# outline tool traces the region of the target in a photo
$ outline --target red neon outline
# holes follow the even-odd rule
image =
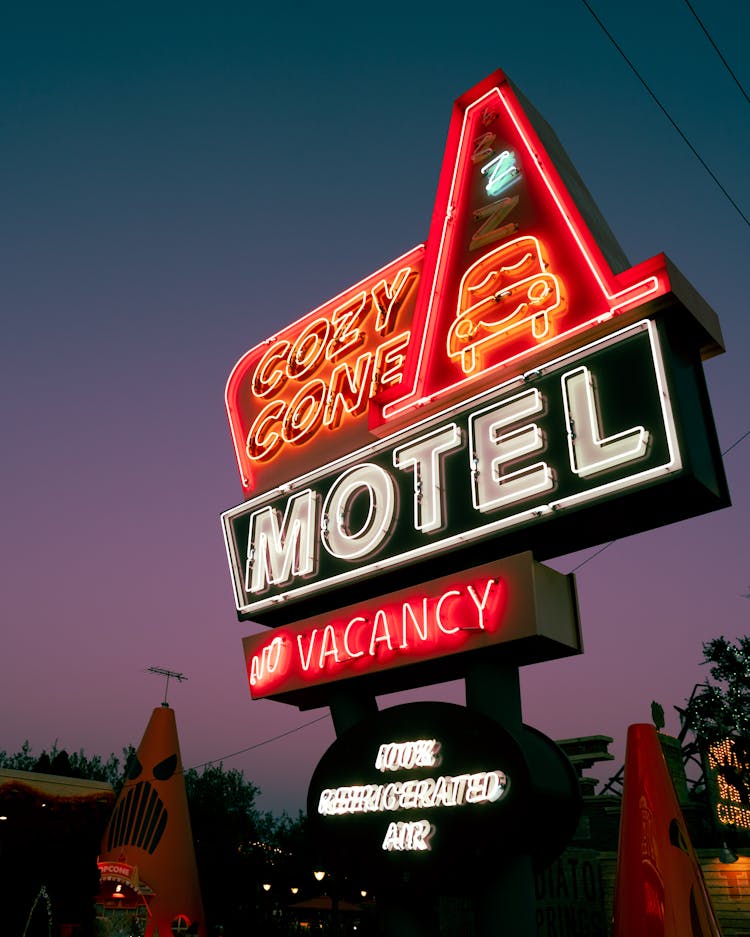
[[[422,336],[421,344],[413,343],[401,383],[394,392],[386,392],[371,404],[370,423],[372,429],[412,412],[413,408],[457,392],[469,384],[475,385],[478,374],[473,374],[443,386],[430,384],[431,368],[439,354],[444,338],[437,328],[445,318],[446,282],[454,250],[458,250],[458,220],[466,207],[459,203],[465,172],[479,168],[475,155],[477,137],[470,130],[474,113],[482,107],[484,113],[496,106],[510,123],[518,138],[509,143],[515,147],[520,143],[524,173],[534,172],[543,185],[557,214],[551,223],[571,239],[589,277],[598,289],[602,302],[585,320],[568,329],[563,324],[557,333],[530,349],[492,365],[481,373],[483,381],[516,360],[520,364],[529,358],[537,359],[549,347],[667,292],[670,288],[664,255],[660,254],[619,274],[614,274],[503,73],[498,71],[457,100],[454,107],[425,255],[425,261],[412,324],[412,336]],[[525,232],[550,240],[550,231],[536,229]]]
[[[457,400],[502,377],[506,379],[545,361],[549,356],[593,337],[590,330],[609,331],[608,321],[671,290],[663,253],[615,275],[505,75],[498,70],[454,102],[428,240],[344,291],[241,357],[229,375],[224,398],[245,497],[303,473],[330,458],[323,436],[313,433],[305,437],[305,455],[290,451],[294,470],[285,462],[284,477],[270,480],[269,465],[286,445],[282,439],[265,460],[249,460],[245,451],[246,436],[254,420],[244,419],[239,400],[240,387],[259,352],[281,342],[293,343],[323,313],[334,322],[337,302],[353,303],[359,290],[378,291],[382,274],[404,264],[418,268],[424,252],[401,380],[369,397],[366,419],[349,412],[340,428],[353,441],[352,450],[362,443],[361,433],[383,436],[414,415],[415,408]],[[550,250],[564,257],[549,268],[565,287],[570,280],[580,301],[567,304],[565,315],[556,316],[554,328],[532,341],[509,342],[507,357],[501,358],[505,338],[490,343],[491,362],[466,375],[447,354],[445,344],[455,304],[456,282],[468,267],[460,253],[470,249],[476,261],[517,231],[519,237],[526,235],[542,239]],[[483,158],[492,154],[494,141],[498,147],[511,148],[519,159],[519,178],[496,200],[473,210],[474,224],[481,225],[464,244],[470,209],[470,172],[481,172]],[[487,241],[488,233],[477,238],[491,213],[489,209],[505,199],[524,199],[527,207],[542,219],[520,225],[513,219],[516,203],[508,208],[508,223]],[[273,373],[274,388],[287,382]],[[261,398],[271,404],[273,389]]]
[[[502,572],[499,577],[485,568],[463,576],[444,577],[436,587],[410,594],[407,590],[295,625],[275,628],[270,633],[246,638],[246,667],[251,698],[257,699],[364,674],[376,673],[412,663],[437,659],[496,642],[507,625],[508,589],[518,590],[516,582]]]
[[[285,410],[295,396],[325,361],[328,365],[329,379],[338,363],[356,366],[357,359],[349,360],[349,352],[358,352],[358,347],[347,347],[344,355],[341,348],[334,351],[335,362],[327,353],[322,354],[308,373],[303,370],[304,381],[297,382],[291,394],[287,386],[293,380],[285,376],[277,379],[268,375],[269,370],[277,374],[285,367],[287,357],[273,358],[261,377],[271,381],[271,388],[264,394],[252,395],[264,404],[249,420],[241,412],[240,396],[245,380],[250,384],[264,358],[274,346],[286,344],[285,355],[289,356],[292,348],[303,332],[323,317],[332,325],[341,317],[341,309],[354,302],[361,293],[373,294],[372,322],[368,325],[367,338],[372,339],[377,335],[377,345],[372,348],[372,372],[380,364],[389,362],[388,354],[397,346],[400,332],[394,334],[395,319],[391,316],[386,323],[390,326],[385,336],[381,335],[384,312],[388,318],[394,298],[392,294],[394,283],[398,285],[397,296],[404,292],[402,302],[411,303],[412,279],[419,276],[425,247],[419,244],[323,303],[270,338],[254,346],[242,355],[229,374],[225,390],[225,405],[237,464],[244,493],[247,498],[258,487],[257,478],[268,472],[268,466],[287,444],[280,437],[267,458],[250,459],[245,452],[246,435],[265,409],[269,412],[281,400]],[[359,426],[366,438],[356,438],[350,448],[357,448],[369,439],[367,428],[367,405],[360,416],[343,413],[333,430],[348,432],[350,427]],[[331,456],[324,439],[320,438],[320,445],[307,441],[321,454],[318,461],[307,457],[307,469],[312,468]],[[273,487],[279,480],[275,477],[260,489]],[[281,424],[266,432],[282,434]],[[392,380],[392,374],[387,372],[380,378]],[[408,276],[401,273],[405,267],[411,268]],[[388,277],[394,280],[388,290]],[[364,395],[369,403],[369,389]],[[330,335],[325,346],[332,340]],[[371,373],[367,379],[374,380]]]

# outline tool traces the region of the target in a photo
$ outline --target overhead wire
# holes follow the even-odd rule
[[[587,0],[580,0],[650,96],[702,166],[749,228],[750,221],[730,194],[704,160],[659,99],[633,63],[593,9]],[[686,4],[729,73],[735,81],[744,97],[750,102],[750,98],[711,36],[689,0],[683,0]],[[605,544],[573,568],[570,573],[576,572],[615,543],[616,539]],[[724,457],[750,434],[750,429],[721,453]]]
[[[695,19],[727,71],[734,81],[746,101],[750,104],[750,97],[720,50],[700,17],[689,0],[684,0],[685,4]]]
[[[750,220],[700,154],[662,103],[630,59],[593,9],[587,0],[581,1],[644,88],[686,145],[747,226],[750,227]]]
[[[194,766],[190,769],[185,770],[194,770],[218,763],[234,757],[254,750],[295,733],[303,729],[329,718],[328,713],[291,729],[237,751],[205,762]]]
[[[618,538],[608,542],[600,547],[592,554],[570,570],[568,575],[576,572],[611,546],[618,542]],[[720,453],[723,458],[750,435],[750,429],[741,435],[741,436]]]

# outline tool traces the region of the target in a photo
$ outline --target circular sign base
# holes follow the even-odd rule
[[[574,832],[582,808],[577,776],[565,755],[551,740],[536,730],[525,726],[520,742],[493,719],[460,706],[446,703],[412,703],[383,710],[340,736],[323,755],[311,779],[308,797],[308,815],[321,860],[332,870],[365,875],[371,880],[387,881],[391,886],[430,887],[437,883],[463,888],[496,874],[498,866],[518,855],[529,855],[536,868],[543,868],[562,851]]]

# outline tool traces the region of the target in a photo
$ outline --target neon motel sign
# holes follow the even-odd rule
[[[662,254],[631,268],[603,222],[550,130],[526,110],[508,80],[498,71],[458,100],[454,107],[428,240],[241,356],[227,381],[226,404],[244,495],[256,495],[363,444],[458,398],[468,398],[481,387],[501,383],[589,339],[614,330],[642,315],[656,300],[687,295],[682,278]],[[718,338],[710,335],[704,343],[707,354],[719,351]],[[568,186],[579,195],[576,203]]]
[[[728,497],[700,361],[723,350],[716,317],[662,254],[631,268],[552,133],[499,71],[455,101],[428,239],[241,356],[226,382],[226,406],[245,501],[221,516],[238,617],[274,627],[243,640],[250,693],[308,708],[330,704],[340,681],[356,678],[370,696],[467,675],[478,656],[522,664],[581,652],[574,582],[535,562],[727,505]],[[579,813],[580,788],[568,760],[542,733],[524,726],[521,741],[475,711],[433,703],[386,709],[339,736],[317,765],[308,793],[308,816],[335,861],[353,866],[377,853],[381,873],[465,874],[452,861],[468,847],[492,865],[498,838],[506,848],[555,856],[572,835]]]
[[[275,625],[351,602],[359,594],[377,594],[371,580],[388,590],[487,560],[487,545],[495,557],[531,549],[540,560],[727,505],[728,499],[699,360],[722,349],[715,316],[662,255],[630,268],[552,134],[498,71],[455,103],[428,240],[244,354],[229,376],[225,400],[246,502],[221,515],[238,616]]]
[[[279,622],[294,616],[294,604],[313,598],[326,602],[330,592],[394,572],[402,582],[424,579],[427,560],[457,569],[483,558],[479,545],[490,542],[495,555],[531,548],[540,559],[652,525],[656,517],[694,514],[716,491],[700,487],[672,503],[655,491],[671,479],[682,482],[689,474],[676,425],[682,425],[682,439],[689,438],[692,426],[671,392],[659,328],[645,319],[552,361],[523,378],[508,381],[228,511],[222,519],[239,617]],[[651,511],[632,514],[613,498],[652,488]],[[578,523],[563,525],[564,517],[575,515]]]

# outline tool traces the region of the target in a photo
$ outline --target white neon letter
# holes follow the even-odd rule
[[[412,625],[417,637],[420,641],[427,641],[428,620],[427,611],[428,601],[426,598],[422,600],[422,623],[420,624],[409,602],[402,603],[402,641],[400,648],[405,650],[409,646],[407,638],[407,617],[411,618]]]
[[[385,641],[389,651],[393,650],[387,617],[385,613],[381,608],[375,614],[371,636],[369,651],[370,656],[375,656],[376,652],[376,645]],[[380,629],[382,629],[382,633],[378,634]]]
[[[315,572],[316,564],[315,539],[317,496],[312,490],[308,489],[289,498],[281,525],[279,525],[279,513],[275,507],[270,506],[252,514],[250,519],[245,580],[245,591],[258,594],[271,585],[283,584],[295,577],[309,576]]]
[[[393,450],[393,466],[400,469],[414,468],[414,529],[427,533],[440,530],[444,525],[444,487],[439,456],[458,447],[462,444],[461,432],[457,424],[450,424]]]
[[[467,592],[477,608],[478,614],[478,629],[485,630],[484,612],[487,604],[492,586],[498,581],[493,578],[488,579],[481,600],[473,587],[470,583],[467,588]]]
[[[431,849],[430,842],[434,829],[428,820],[418,820],[416,821],[402,822],[396,821],[389,824],[382,846],[383,851],[427,851]]]
[[[648,449],[649,433],[643,426],[636,426],[605,438],[602,434],[600,415],[593,375],[585,365],[565,374],[561,378],[566,419],[571,471],[584,478],[643,457]]]
[[[388,534],[394,515],[396,492],[394,480],[383,468],[371,463],[365,463],[348,470],[338,478],[327,495],[322,511],[321,533],[324,546],[335,557],[349,561],[369,555],[376,551]],[[351,531],[350,524],[353,502],[363,492],[369,498],[369,511],[359,530]]]
[[[324,629],[321,643],[319,661],[319,668],[323,671],[325,664],[325,657],[333,657],[335,663],[340,663],[339,658],[335,632],[332,624],[327,624]]]
[[[454,634],[460,630],[460,626],[457,625],[454,629],[449,629],[444,626],[441,619],[442,604],[451,597],[460,597],[461,593],[457,590],[449,590],[441,596],[437,604],[435,613],[436,621],[439,630],[446,634]]]
[[[386,851],[403,850],[403,824],[399,822],[390,822],[381,848]]]
[[[351,649],[349,642],[349,637],[350,629],[356,624],[364,624],[368,620],[360,616],[356,616],[348,622],[344,631],[343,639],[345,652],[348,658],[353,659],[360,657],[364,655],[364,651],[362,650],[355,652]]]
[[[543,412],[544,400],[535,387],[472,415],[469,420],[471,441],[470,450],[472,464],[473,502],[478,511],[486,512],[510,503],[522,500],[535,493],[551,489],[554,485],[553,473],[547,463],[542,461],[503,473],[504,464],[517,461],[520,457],[544,449],[544,435],[537,424],[530,423],[505,433],[500,431],[534,414]]]
[[[317,633],[318,633],[318,629],[314,628],[311,633],[308,646],[308,651],[306,660],[302,645],[302,635],[297,635],[297,642],[301,666],[306,673],[310,666]]]

